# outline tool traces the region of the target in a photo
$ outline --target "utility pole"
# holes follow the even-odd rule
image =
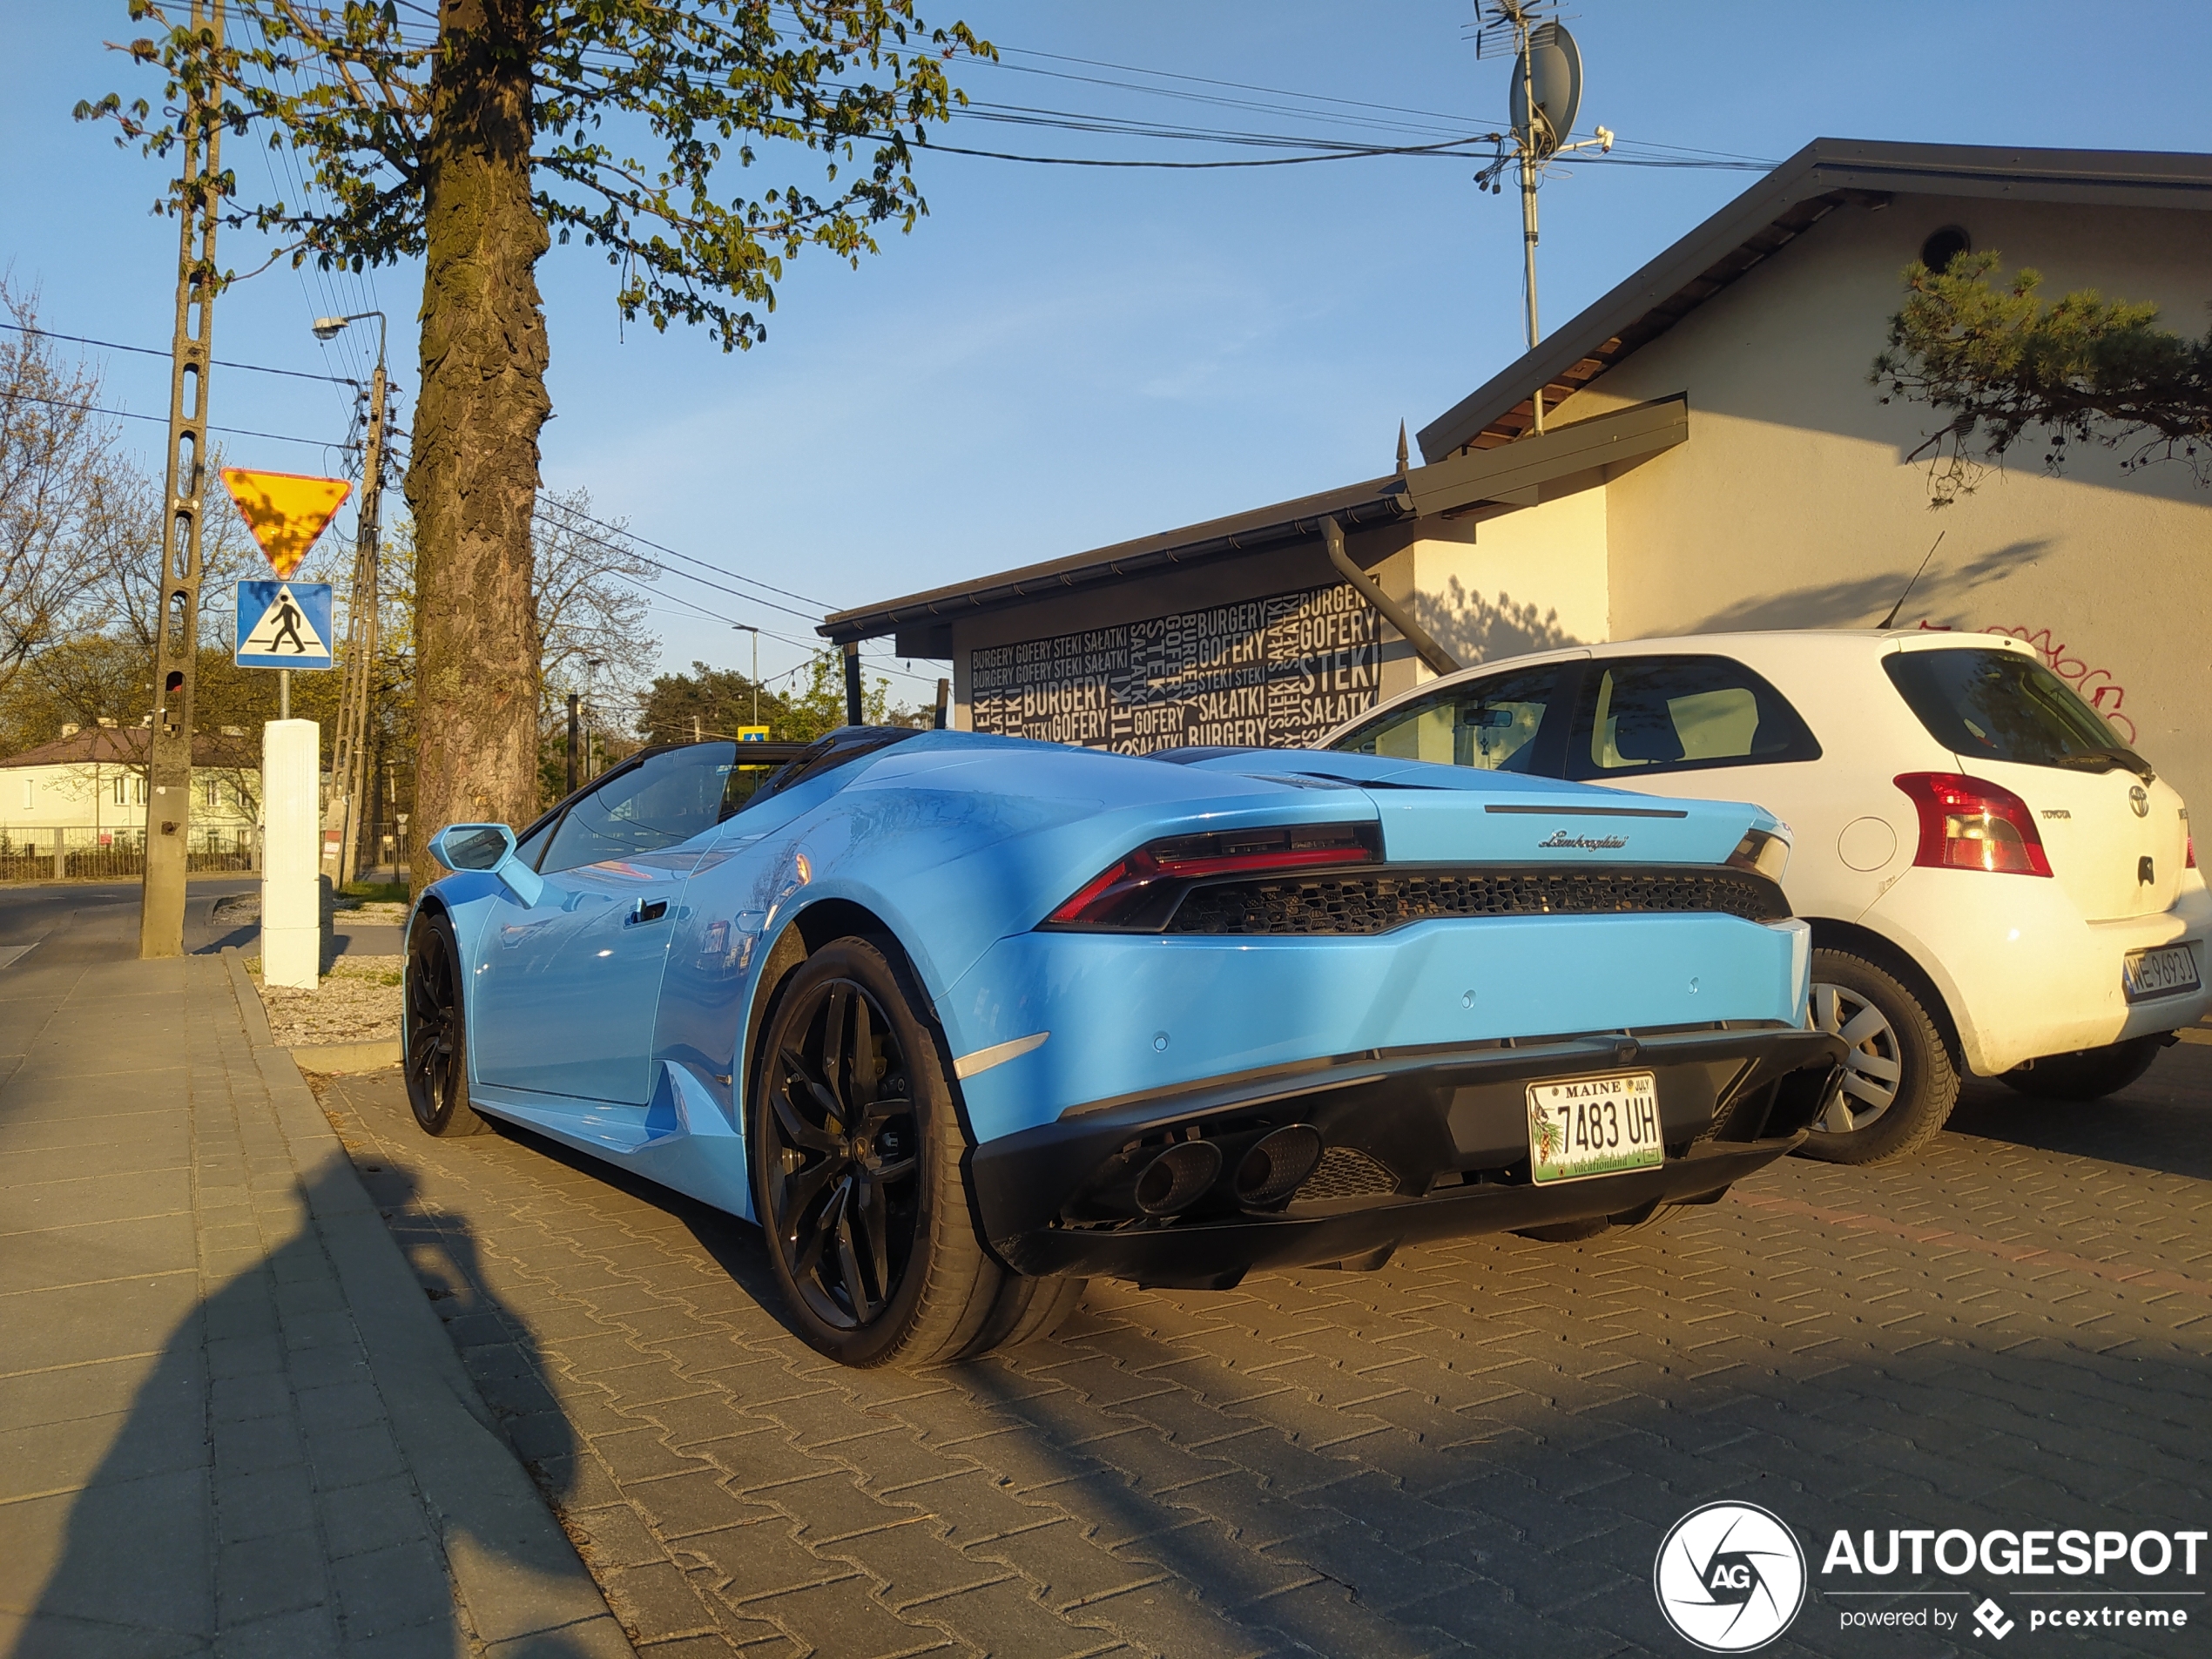
[[[596,677],[598,669],[604,665],[604,659],[586,658],[587,673],[584,699],[585,730],[584,780],[588,782],[596,776],[597,725]]]
[[[579,695],[571,691],[566,696],[567,724],[566,793],[573,796],[579,786]]]
[[[202,567],[202,496],[206,475],[212,302],[219,279],[215,260],[219,180],[220,88],[197,78],[188,90],[178,192],[180,243],[163,524],[154,716],[149,735],[145,846],[139,949],[142,959],[181,957],[189,841],[193,696],[197,675],[197,626]],[[191,0],[191,27],[218,51],[223,43],[224,0]]]
[[[341,887],[356,878],[368,779],[368,731],[374,692],[378,624],[381,478],[388,392],[385,347],[386,318],[380,310],[347,316],[319,318],[312,327],[318,339],[330,340],[352,322],[374,317],[379,323],[379,350],[371,383],[356,534],[356,556],[348,613],[345,668],[331,765],[333,795],[327,809],[341,817],[342,829],[334,885]]]
[[[1518,60],[1521,74],[1522,106],[1528,113],[1528,123],[1519,146],[1519,167],[1524,222],[1525,326],[1528,349],[1533,351],[1540,340],[1536,265],[1538,238],[1537,189],[1539,133],[1556,143],[1534,95],[1533,53],[1530,50],[1528,25],[1524,19],[1520,29],[1521,46]],[[1532,395],[1533,429],[1539,435],[1544,432],[1543,387],[1539,386]]]

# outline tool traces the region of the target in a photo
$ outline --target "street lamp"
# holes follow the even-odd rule
[[[758,674],[758,658],[759,630],[757,626],[747,624],[732,624],[735,631],[745,631],[752,635],[752,670],[751,678],[752,699],[752,725],[757,727],[759,724],[759,685]]]
[[[381,487],[388,385],[386,365],[387,317],[380,309],[342,316],[320,317],[311,325],[317,340],[328,342],[354,321],[374,319],[380,327],[377,357],[370,386],[368,415],[362,455],[362,483],[356,533],[356,559],[347,617],[347,658],[331,764],[332,789],[342,792],[343,814],[336,879],[341,887],[354,878],[360,860],[364,809],[369,787],[368,738],[377,639]],[[279,682],[283,714],[289,717],[289,671],[282,671]]]

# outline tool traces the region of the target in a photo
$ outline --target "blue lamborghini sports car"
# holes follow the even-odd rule
[[[1049,1330],[1096,1273],[1174,1286],[1229,1286],[1254,1266],[1378,1266],[1402,1243],[1495,1230],[1569,1239],[1703,1201],[1797,1145],[1832,1088],[1841,1043],[1806,1026],[1810,936],[1777,885],[1788,843],[1777,820],[1754,806],[1647,797],[1517,775],[1312,751],[1185,751],[1142,759],[966,732],[848,727],[806,747],[706,742],[651,751],[620,765],[516,837],[505,825],[448,826],[431,846],[453,873],[425,890],[409,922],[404,1072],[421,1127],[447,1136],[508,1119],[761,1224],[792,1324],[820,1350],[853,1365],[957,1358]]]

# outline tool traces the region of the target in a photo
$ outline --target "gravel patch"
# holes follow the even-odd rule
[[[341,917],[354,926],[403,926],[410,907],[403,901],[337,900],[328,905],[327,920]],[[218,921],[239,926],[260,921],[262,898],[258,891],[226,895],[213,901],[211,915]]]
[[[341,956],[314,992],[264,985],[258,957],[246,958],[246,966],[264,1003],[276,1044],[286,1047],[396,1040],[401,1031],[402,957],[398,955]]]

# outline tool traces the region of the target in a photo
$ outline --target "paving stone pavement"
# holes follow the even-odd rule
[[[1258,1274],[1233,1292],[1163,1292],[1101,1281],[1056,1338],[976,1363],[915,1373],[845,1371],[818,1358],[779,1323],[756,1230],[516,1131],[440,1143],[415,1131],[395,1072],[319,1082],[322,1101],[475,1378],[644,1654],[1354,1655],[1685,1653],[1655,1609],[1651,1564],[1664,1530],[1700,1502],[1744,1499],[1785,1518],[1818,1564],[1833,1529],[2207,1527],[2212,1371],[2212,1048],[2172,1049],[2141,1083],[2101,1107],[2054,1107],[1979,1086],[1923,1160],[1872,1170],[1786,1160],[1716,1204],[1574,1246],[1490,1238],[1407,1251],[1378,1273]],[[1989,1649],[1981,1640],[1844,1630],[1827,1582],[1774,1651],[1905,1654]],[[2170,1631],[2068,1635],[2069,1652],[2201,1650],[2195,1630],[2177,1647]]]
[[[233,957],[137,961],[137,905],[64,892],[38,909],[33,932],[18,905],[0,940],[32,947],[0,971],[0,1649],[19,1659],[202,1655],[375,1659],[615,1659],[631,1650],[596,1587],[498,1435],[289,1058],[268,1046],[260,1006]]]

